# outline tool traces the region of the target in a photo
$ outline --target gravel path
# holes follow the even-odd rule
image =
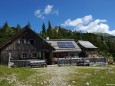
[[[48,80],[49,84],[48,86],[68,86],[67,83],[67,76],[72,72],[72,68],[71,70],[69,66],[69,68],[67,67],[48,67],[46,71],[48,74],[51,74],[51,78]]]

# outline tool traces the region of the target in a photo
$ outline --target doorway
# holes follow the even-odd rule
[[[50,56],[50,52],[45,52],[45,59],[48,61],[46,61],[48,65],[52,65],[52,60]]]

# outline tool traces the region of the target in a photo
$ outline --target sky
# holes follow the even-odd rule
[[[42,26],[43,22],[44,22],[47,28],[48,22],[49,21],[50,21],[52,26],[61,26],[68,29],[73,31],[75,30],[89,32],[99,32],[108,33],[114,35],[115,35],[115,0],[0,0],[0,26],[2,27],[5,22],[7,21],[9,25],[9,26],[13,26],[16,27],[18,23],[19,24],[23,27],[29,22],[30,22],[32,29],[36,31],[36,32],[40,32],[42,30]]]

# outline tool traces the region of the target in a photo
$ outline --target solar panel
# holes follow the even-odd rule
[[[60,49],[61,48],[67,48],[67,44],[66,46],[65,42],[57,42],[57,43]]]
[[[69,48],[75,48],[74,44],[71,42],[66,42],[66,44],[68,47]]]
[[[72,45],[74,43],[70,42],[66,42],[66,44],[67,44],[70,45],[68,44]]]
[[[74,44],[71,42],[57,42],[58,47],[61,48],[75,48]]]

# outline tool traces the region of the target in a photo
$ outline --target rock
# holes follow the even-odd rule
[[[41,84],[43,84],[42,82]]]
[[[43,82],[46,83],[46,81]]]
[[[72,83],[76,83],[76,81],[72,81]]]
[[[89,86],[89,82],[86,82],[86,86]]]
[[[70,86],[72,85],[67,85]]]

